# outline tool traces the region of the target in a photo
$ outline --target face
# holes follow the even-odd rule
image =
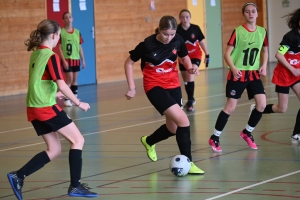
[[[256,22],[256,20],[258,16],[257,10],[255,6],[251,5],[249,5],[245,7],[244,13],[243,13],[246,20],[246,22],[250,23],[252,22]]]
[[[162,43],[167,44],[173,39],[176,33],[176,30],[170,29],[166,29],[168,30],[160,30],[159,34],[158,35],[159,39]]]
[[[66,13],[63,18],[64,23],[67,25],[71,24],[73,21],[72,15],[70,13]]]
[[[181,16],[179,17],[181,22],[183,25],[190,24],[190,21],[191,17],[189,13],[190,12],[183,12],[179,15]]]

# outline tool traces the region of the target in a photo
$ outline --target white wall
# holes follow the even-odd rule
[[[276,57],[275,59],[275,54],[279,47],[279,43],[281,42],[283,35],[289,31],[290,30],[286,22],[286,18],[281,18],[285,15],[290,13],[299,8],[300,8],[300,0],[287,0],[291,3],[289,3],[289,7],[283,7],[282,5],[282,1],[284,0],[267,0],[268,22],[268,27],[267,32],[268,30],[269,44],[269,61],[272,62],[277,62]]]

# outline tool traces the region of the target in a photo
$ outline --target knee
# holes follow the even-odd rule
[[[72,142],[72,146],[76,147],[77,148],[82,149],[85,141],[84,137],[81,135],[79,137],[75,138]]]
[[[222,110],[227,114],[230,115],[234,112],[235,108],[236,107],[226,107]]]
[[[256,110],[260,112],[263,112],[266,106],[266,104],[261,104],[259,105],[255,105]]]
[[[56,145],[58,146],[48,148],[47,152],[46,150],[48,156],[50,160],[52,160],[59,156],[61,153],[61,145]]]

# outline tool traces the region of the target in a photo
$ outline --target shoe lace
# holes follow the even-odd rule
[[[248,137],[252,140],[250,141],[254,142],[254,139],[252,135],[248,135]]]
[[[81,183],[81,185],[84,189],[88,190],[93,188],[88,187],[88,184],[86,183]]]

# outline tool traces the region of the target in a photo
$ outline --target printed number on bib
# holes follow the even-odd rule
[[[243,66],[249,66],[247,65],[253,66],[255,62],[256,58],[258,54],[259,50],[258,48],[254,48],[250,50],[248,47],[247,49],[243,50],[244,55],[243,62]]]
[[[67,55],[70,56],[72,55],[72,44],[68,44],[70,43],[66,44]]]

